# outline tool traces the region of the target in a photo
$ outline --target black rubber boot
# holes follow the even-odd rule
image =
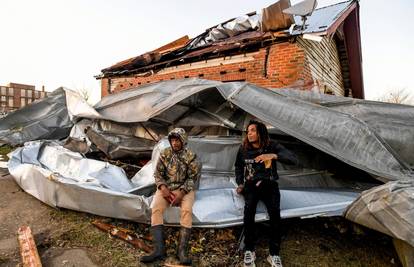
[[[188,255],[188,251],[190,238],[191,232],[191,228],[189,228],[181,227],[180,231],[180,235],[178,251],[178,256],[180,263],[180,264],[187,265],[191,265],[192,261],[189,257]]]
[[[163,225],[155,225],[157,226],[152,226],[150,230],[153,240],[154,251],[151,254],[141,257],[141,262],[146,263],[150,263],[158,260],[162,260],[166,257],[164,236]]]

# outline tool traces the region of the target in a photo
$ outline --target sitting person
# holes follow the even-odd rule
[[[196,154],[186,147],[187,141],[187,137],[183,128],[176,128],[167,135],[171,146],[162,151],[156,166],[155,177],[155,181],[157,188],[152,205],[151,228],[151,232],[153,240],[154,251],[149,255],[141,257],[141,261],[146,263],[164,259],[166,255],[163,228],[163,215],[165,210],[170,206],[180,206],[181,211],[180,226],[181,224],[178,252],[178,257],[181,264],[191,264],[191,260],[188,255],[188,248],[192,224],[192,208],[194,203],[195,197],[194,187],[195,183],[200,177],[201,165],[197,159]]]
[[[281,239],[280,218],[280,193],[277,181],[278,177],[276,161],[278,161],[289,164],[297,164],[297,158],[280,144],[270,140],[266,126],[262,123],[257,121],[250,121],[247,127],[247,134],[238,152],[235,164],[236,181],[238,185],[236,190],[238,194],[243,194],[245,199],[244,214],[245,247],[244,260],[244,266],[255,266],[255,254],[254,250],[255,232],[255,215],[258,202],[262,200],[266,207],[270,221],[269,246],[269,255],[267,259],[271,266],[282,267],[282,262],[279,254]]]

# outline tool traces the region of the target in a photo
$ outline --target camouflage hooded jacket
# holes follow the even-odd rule
[[[183,128],[176,128],[169,133],[168,138],[175,136],[179,138],[182,144],[182,149],[176,153],[171,147],[164,149],[161,153],[156,166],[155,175],[155,181],[157,188],[164,184],[171,190],[181,189],[188,193],[195,188],[195,185],[200,176],[201,166],[200,162],[197,159],[196,154],[186,147],[187,141],[187,136]]]

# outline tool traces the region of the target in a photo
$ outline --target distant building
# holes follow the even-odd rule
[[[47,92],[45,92],[43,86],[41,91],[35,90],[35,86],[31,85],[22,84],[14,83],[10,83],[5,86],[0,86],[0,113],[7,113],[15,110],[25,106],[29,104],[38,99],[43,98],[47,96]]]

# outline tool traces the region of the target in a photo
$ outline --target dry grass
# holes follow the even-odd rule
[[[7,161],[10,159],[7,156],[7,154],[14,150],[14,148],[8,145],[0,145],[0,158],[2,158],[2,161]]]
[[[67,210],[51,210],[51,220],[58,223],[61,227],[50,239],[49,243],[45,247],[45,249],[51,246],[70,248],[74,248],[79,247],[87,249],[92,260],[102,266],[137,266],[138,257],[144,253],[139,251],[123,241],[113,238],[110,235],[99,230],[90,223],[96,219],[104,219],[101,217],[84,213]],[[138,231],[139,225],[115,219],[106,219],[109,223],[117,225],[122,223],[122,226]]]
[[[285,266],[333,266],[337,267],[346,266],[400,266],[391,238],[377,232],[357,226],[352,223],[341,218],[319,218],[305,220],[295,219],[283,220],[284,233],[281,254]],[[87,248],[92,259],[101,266],[143,266],[138,261],[139,257],[145,253],[117,239],[112,238],[107,234],[96,229],[90,222],[96,219],[103,219],[112,224],[132,230],[141,235],[148,235],[147,226],[122,220],[104,218],[97,216],[66,210],[52,210],[51,219],[61,225],[61,229],[52,236],[46,247],[54,246]],[[223,229],[194,229],[191,244],[194,266],[241,266],[242,254],[238,250],[238,238],[241,232],[241,227]],[[259,234],[257,250],[257,267],[269,265],[265,262],[267,251],[266,225],[261,225],[259,229]],[[170,228],[166,230],[168,238],[167,242],[168,254],[171,255],[167,262],[175,262],[174,256],[178,237],[177,228]]]

